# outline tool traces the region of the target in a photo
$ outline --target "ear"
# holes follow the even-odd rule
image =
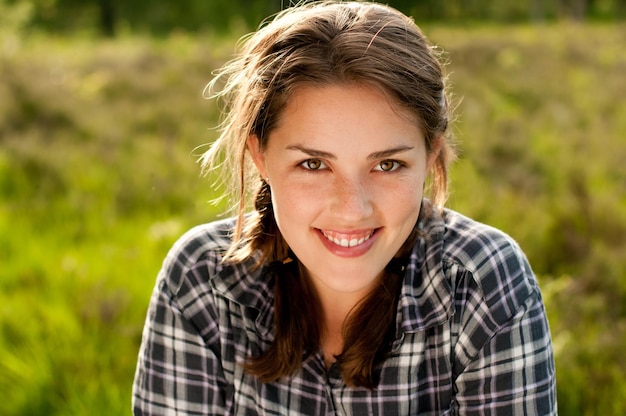
[[[267,172],[265,166],[265,156],[263,151],[261,148],[260,141],[256,135],[249,135],[247,142],[247,147],[253,161],[262,178],[267,178]]]
[[[426,167],[426,172],[430,172],[434,165],[441,151],[443,140],[443,136],[439,136],[432,142],[430,151],[427,156]]]

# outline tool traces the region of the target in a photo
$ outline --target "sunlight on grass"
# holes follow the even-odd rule
[[[156,274],[172,242],[189,227],[214,218],[227,207],[208,204],[216,195],[207,179],[200,177],[196,148],[215,139],[218,117],[214,104],[200,96],[213,71],[230,55],[235,39],[195,38],[179,34],[163,40],[129,37],[108,41],[35,36],[0,44],[0,370],[0,415],[123,414],[130,412],[130,390],[144,317]],[[624,25],[557,25],[508,27],[426,28],[427,35],[446,48],[454,94],[459,103],[455,131],[461,143],[461,158],[453,170],[450,207],[509,232],[526,251],[542,285],[554,338],[562,415],[626,414],[626,361],[623,353],[626,343],[626,104],[621,95],[626,89],[626,57],[622,51],[626,38]]]

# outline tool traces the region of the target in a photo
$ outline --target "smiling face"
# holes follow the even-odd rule
[[[258,139],[252,135],[249,141],[249,150],[261,176],[269,179],[276,222],[285,240],[301,262],[321,297],[332,298],[338,295],[360,299],[372,290],[389,262],[399,250],[415,226],[419,213],[425,177],[437,153],[427,154],[422,132],[412,117],[376,88],[353,85],[333,85],[321,87],[301,87],[295,91],[268,138],[267,145],[261,149]]]

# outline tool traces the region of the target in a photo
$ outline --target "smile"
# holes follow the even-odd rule
[[[369,230],[366,232],[361,232],[356,234],[352,233],[351,234],[341,233],[333,231],[328,231],[320,230],[324,237],[329,241],[341,247],[349,248],[358,246],[369,240],[374,233],[375,230]]]

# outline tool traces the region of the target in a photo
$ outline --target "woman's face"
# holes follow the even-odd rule
[[[422,198],[425,177],[436,156],[435,152],[427,155],[422,131],[408,114],[376,88],[352,85],[335,85],[320,87],[302,87],[295,92],[281,116],[275,129],[270,132],[266,149],[260,149],[257,137],[250,137],[249,149],[260,174],[269,180],[275,217],[281,233],[308,273],[320,296],[344,296],[362,298],[374,287],[388,263],[401,247],[416,224]]]

